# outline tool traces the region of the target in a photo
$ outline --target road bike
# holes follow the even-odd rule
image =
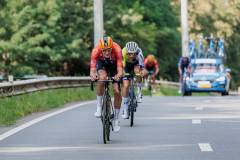
[[[111,98],[109,91],[109,83],[113,82],[113,80],[109,78],[106,80],[98,80],[98,82],[100,82],[104,83],[104,88],[105,86],[104,93],[102,103],[101,121],[102,122],[103,132],[103,140],[104,144],[108,143],[110,140],[110,135],[111,129],[113,132],[113,122],[112,124],[114,117],[113,107],[112,103]],[[91,88],[93,91],[93,81],[91,84]]]

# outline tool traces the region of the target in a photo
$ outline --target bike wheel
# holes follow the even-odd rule
[[[152,96],[152,85],[150,83],[148,88],[151,98]]]
[[[108,113],[107,99],[105,96],[103,100],[102,113],[102,117],[103,133],[103,141],[105,145],[109,140],[110,134],[109,120]]]
[[[184,80],[182,83],[182,85],[181,92],[182,96],[186,96],[187,92],[186,94],[186,84]]]
[[[130,127],[133,127],[134,123],[134,113],[133,109],[131,109],[130,114]]]
[[[134,123],[134,110],[135,112],[134,103],[134,96],[135,96],[133,91],[131,89],[130,96],[130,102],[129,109],[130,123],[130,127],[132,127]]]
[[[110,101],[111,101],[110,97],[107,104],[107,116],[106,131],[107,131],[106,134],[107,138],[106,136],[108,142],[109,140],[110,142],[110,136],[111,122],[111,113],[110,109],[111,111],[110,106],[111,108],[109,100]]]

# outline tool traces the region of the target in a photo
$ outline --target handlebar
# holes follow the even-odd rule
[[[110,79],[104,80],[99,80],[91,81],[91,91],[95,90],[94,89],[94,84],[93,86],[94,82],[102,82],[106,83],[109,82],[113,82],[114,80],[112,76]]]

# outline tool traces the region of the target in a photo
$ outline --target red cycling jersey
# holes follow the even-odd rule
[[[144,64],[145,68],[154,68],[156,71],[158,68],[158,63],[156,59],[155,58],[153,62],[152,60],[152,62],[148,60],[148,59],[147,57],[144,61]]]
[[[113,42],[112,52],[111,53],[111,57],[110,59],[116,62],[118,68],[123,68],[122,57],[122,52],[121,48],[117,43]],[[102,54],[102,51],[99,45],[98,45],[92,50],[91,57],[91,66],[90,64],[91,69],[96,69],[97,64],[97,60],[104,60],[104,58]]]

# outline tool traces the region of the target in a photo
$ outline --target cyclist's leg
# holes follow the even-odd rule
[[[113,82],[113,86],[114,98],[114,132],[118,132],[120,130],[119,121],[119,115],[121,104],[122,99],[119,86],[119,82]],[[109,69],[110,73],[110,76],[113,77],[117,74],[117,66],[115,62],[113,65],[112,63],[110,67],[109,65],[110,71]]]
[[[183,71],[182,67],[180,68],[178,68],[179,78],[179,88],[178,92],[180,95],[182,91],[182,87],[183,75]]]
[[[97,99],[97,111],[95,112],[95,116],[98,117],[102,116],[101,115],[102,105],[102,100],[104,92],[104,83],[102,82],[98,82],[97,85],[96,89]],[[97,64],[97,69],[99,80],[105,80],[107,77],[107,73],[104,69],[104,62],[100,60],[99,60]]]
[[[130,74],[133,72],[134,68],[134,65],[130,64],[131,63],[126,63],[126,66],[124,68],[125,76],[124,74],[123,81],[122,92],[123,108],[123,113],[122,118],[124,119],[128,118],[128,107],[129,97],[128,99],[129,95],[129,91],[130,81],[129,82],[130,78]]]
[[[129,90],[130,80],[129,82],[128,78],[124,77],[123,80],[122,92],[123,108],[123,113],[122,118],[126,119],[127,117],[128,119],[128,109],[129,97],[128,99],[129,94]]]
[[[137,95],[138,101],[138,102],[142,102],[142,95],[141,90],[142,86],[142,82],[141,69],[139,65],[135,65],[134,67],[134,71],[136,75],[137,89],[137,93],[138,97]]]
[[[155,81],[156,80],[155,77],[155,70],[154,69],[150,72],[152,72],[151,78],[152,82],[153,93],[156,93],[157,89],[156,90],[157,87]]]
[[[122,99],[120,91],[119,85],[116,81],[116,83],[113,83],[114,100],[114,132],[118,132],[120,130],[119,121],[119,116],[121,104]]]
[[[148,74],[149,70],[148,72],[147,68],[144,68],[144,73],[143,71],[144,75],[144,86],[147,87],[148,87],[149,83],[148,85]]]

